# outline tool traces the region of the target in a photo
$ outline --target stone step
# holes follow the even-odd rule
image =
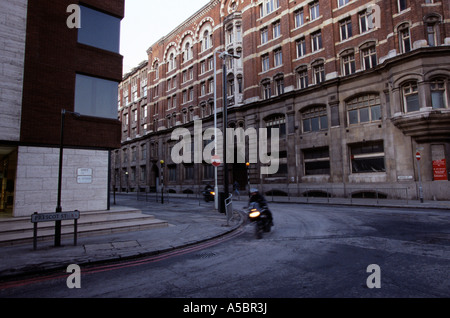
[[[154,228],[168,227],[168,223],[162,220],[156,219],[151,215],[147,215],[138,210],[125,210],[123,211],[82,212],[78,221],[78,237],[110,234],[119,232],[136,231]],[[29,243],[32,244],[33,240],[33,224],[30,217],[0,220],[0,246],[6,246]],[[37,241],[54,240],[54,230],[55,222],[40,222],[38,225],[38,236]],[[61,234],[61,239],[68,239],[73,240],[74,222],[73,220],[62,221]]]

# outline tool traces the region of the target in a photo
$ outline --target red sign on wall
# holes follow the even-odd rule
[[[433,163],[433,172],[434,180],[437,181],[441,180],[446,181],[448,180],[447,174],[446,163],[446,159],[441,159],[443,160],[434,160]]]

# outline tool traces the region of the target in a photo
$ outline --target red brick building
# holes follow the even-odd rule
[[[426,198],[446,199],[450,191],[448,179],[450,149],[449,110],[450,48],[449,2],[433,0],[395,0],[373,1],[341,0],[326,1],[250,0],[212,0],[195,14],[148,49],[148,59],[124,77],[120,87],[119,116],[122,121],[122,148],[113,155],[113,187],[124,190],[149,191],[158,185],[160,173],[160,160],[167,162],[163,172],[166,189],[179,193],[199,190],[205,183],[213,183],[213,169],[208,162],[175,164],[170,152],[176,141],[171,139],[172,130],[182,127],[193,131],[195,120],[201,120],[203,129],[213,127],[214,86],[217,91],[219,128],[223,103],[222,61],[214,51],[239,55],[239,59],[226,59],[227,75],[228,127],[280,128],[279,168],[277,174],[267,175],[260,174],[261,163],[252,164],[249,169],[250,183],[267,193],[274,191],[280,194],[325,194],[335,196],[355,196],[360,194],[417,198],[419,178],[415,153],[421,151],[421,178]],[[247,183],[247,171],[244,163],[236,161],[229,165],[231,183],[238,181],[242,189]],[[214,58],[218,66],[214,83]],[[219,181],[224,178],[219,168]],[[247,146],[245,161],[249,157]]]
[[[9,15],[12,29],[16,25],[15,34],[5,34],[6,45],[2,47],[2,55],[10,57],[2,60],[2,65],[11,69],[16,78],[2,76],[4,92],[15,91],[15,97],[10,100],[2,99],[1,112],[5,113],[9,109],[16,109],[12,116],[7,117],[16,130],[12,137],[2,133],[0,137],[1,158],[2,172],[1,210],[16,216],[27,216],[36,211],[41,212],[55,211],[57,191],[59,151],[61,132],[62,109],[66,110],[63,142],[65,147],[63,166],[62,195],[62,206],[64,210],[99,210],[108,208],[109,151],[120,146],[120,123],[116,117],[117,87],[122,77],[122,57],[119,53],[120,22],[124,14],[124,1],[87,0],[80,4],[76,1],[56,0],[46,1],[45,5],[39,0],[2,3],[2,14]],[[17,46],[17,57],[6,54],[10,46]],[[70,25],[73,21],[81,22],[81,29]],[[71,5],[76,5],[72,11]]]

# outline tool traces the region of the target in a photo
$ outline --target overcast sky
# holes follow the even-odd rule
[[[146,52],[149,47],[178,26],[209,2],[208,0],[125,0],[125,16],[121,24],[121,38],[120,53],[124,56],[123,67],[124,74],[148,58]]]

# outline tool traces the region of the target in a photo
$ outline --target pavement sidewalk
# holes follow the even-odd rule
[[[141,209],[143,213],[153,215],[157,218],[169,222],[168,227],[112,234],[99,236],[79,237],[77,246],[73,246],[73,239],[61,240],[62,247],[54,247],[53,241],[38,242],[37,250],[33,250],[32,243],[28,244],[0,247],[0,279],[13,276],[38,273],[44,271],[61,269],[65,271],[68,265],[72,264],[83,265],[112,261],[140,256],[147,256],[169,251],[216,238],[236,230],[242,223],[244,219],[236,212],[232,219],[228,221],[226,215],[214,210],[214,202],[207,203],[189,199],[173,201],[163,205],[155,202],[137,201],[135,196],[120,195],[117,199],[117,206],[131,207]]]

